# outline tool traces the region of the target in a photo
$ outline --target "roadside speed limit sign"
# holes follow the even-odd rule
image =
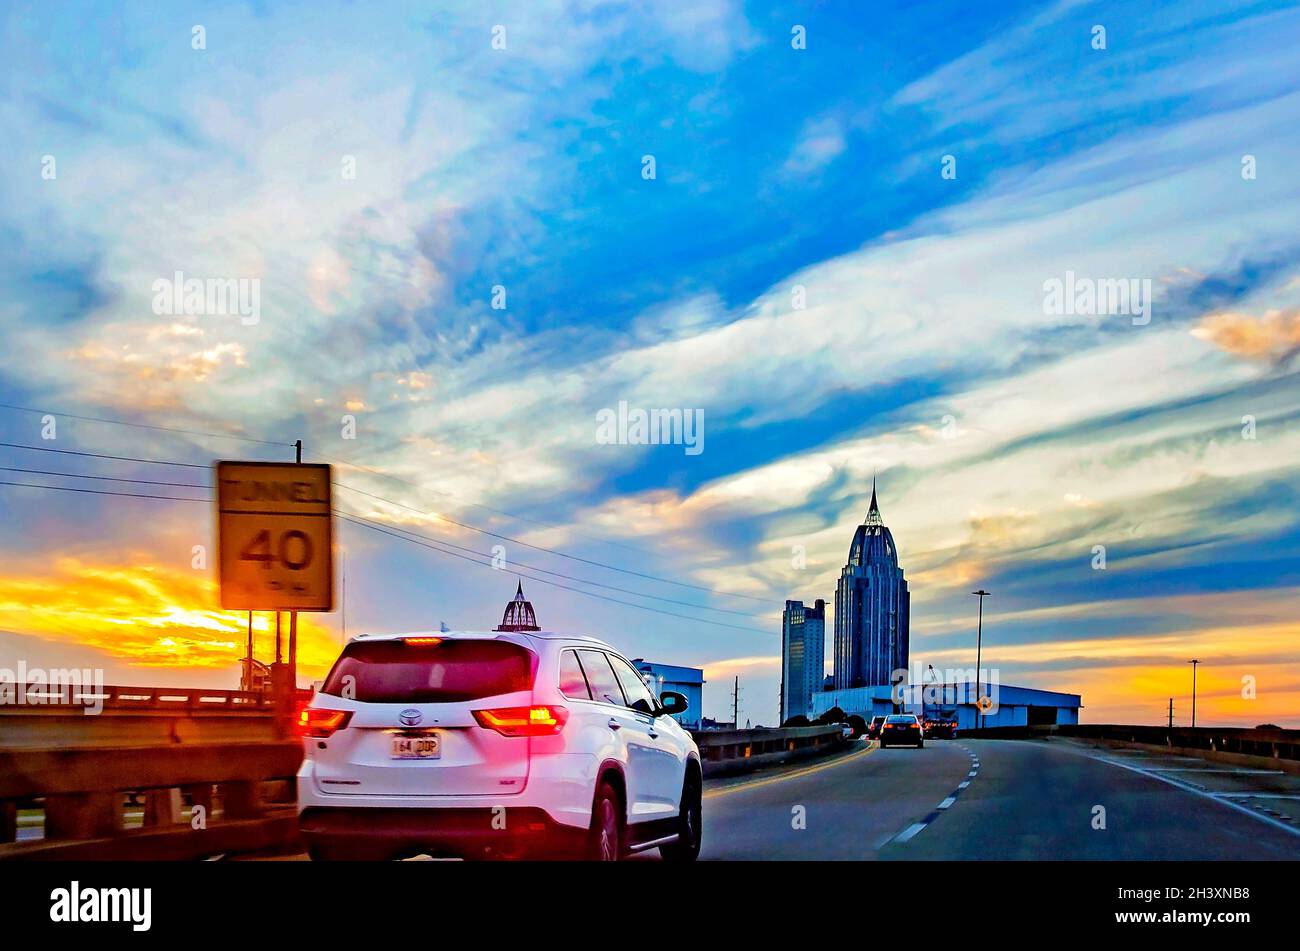
[[[244,610],[331,611],[333,604],[331,470],[330,465],[219,461],[216,465],[220,602],[223,609]]]

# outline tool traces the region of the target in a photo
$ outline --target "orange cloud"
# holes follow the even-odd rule
[[[1222,312],[1206,316],[1191,332],[1194,336],[1210,342],[1231,354],[1248,358],[1277,362],[1286,358],[1300,347],[1300,309],[1267,311],[1262,318],[1235,312]]]
[[[59,559],[50,572],[0,573],[0,628],[49,640],[84,645],[139,667],[236,670],[246,648],[247,613],[219,608],[217,586],[209,572],[176,570],[142,564],[121,565],[99,564],[73,558]],[[320,676],[338,655],[337,637],[308,614],[300,614],[298,626],[299,673],[303,678]],[[274,615],[254,614],[255,654],[262,660],[273,651]],[[287,650],[287,618],[284,629]]]

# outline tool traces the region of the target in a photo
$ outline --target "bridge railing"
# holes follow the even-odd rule
[[[841,728],[835,725],[738,730],[711,730],[691,731],[699,748],[705,776],[742,771],[828,751],[845,743]]]
[[[1117,724],[1087,724],[1058,727],[1056,732],[1066,736],[1165,747],[1171,749],[1300,762],[1300,730],[1247,728],[1138,726]]]
[[[1064,736],[1102,744],[1156,749],[1240,765],[1268,767],[1300,774],[1300,730],[1210,727],[1177,727],[1113,724],[1065,725],[996,727],[961,731],[964,738],[1015,739],[1032,739],[1053,736]]]
[[[301,761],[301,746],[265,695],[237,691],[118,686],[50,688],[30,683],[12,693],[19,702],[0,704],[0,858],[184,858],[285,846],[296,836],[291,784]]]

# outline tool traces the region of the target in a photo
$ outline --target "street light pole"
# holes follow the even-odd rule
[[[977,703],[977,710],[975,720],[977,728],[982,728],[983,718],[982,708],[979,706],[982,695],[980,684],[982,645],[982,605],[984,597],[989,596],[990,592],[982,589],[971,592],[979,598],[979,607],[977,629],[977,664],[975,674]]]
[[[1193,683],[1191,719],[1191,726],[1195,729],[1196,721],[1196,677],[1197,667],[1200,662],[1198,659],[1193,659],[1188,662],[1193,666]]]

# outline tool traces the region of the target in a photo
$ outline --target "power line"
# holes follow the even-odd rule
[[[770,600],[753,596],[724,592],[704,586],[679,581],[620,567],[570,554],[559,550],[533,544],[505,535],[455,520],[440,513],[423,511],[393,500],[338,482],[333,482],[337,486],[427,517],[437,518],[462,528],[538,551],[580,562],[592,566],[628,574],[645,579],[701,591],[717,596],[742,598],[772,605]]]
[[[43,415],[47,414],[80,420],[157,431],[216,438],[236,439],[258,444],[282,447],[295,447],[295,443],[272,441],[234,434],[218,433],[134,422],[125,420],[46,410],[0,402],[0,408]],[[441,491],[422,486],[358,463],[346,460],[337,460],[335,464],[351,466],[423,491],[431,491],[448,498],[504,517],[545,527],[565,529],[577,535],[599,543],[632,551],[647,553],[646,549],[577,532],[569,527],[500,510]]]
[[[770,631],[672,612],[573,587],[530,574],[525,570],[512,569],[518,574],[536,582],[589,597],[662,615],[708,625],[750,632],[771,634]],[[338,513],[339,518],[401,540],[484,567],[493,568],[490,560],[485,562],[443,547],[438,543],[420,540],[346,513]],[[0,481],[0,485],[108,496],[150,499],[155,500],[211,503],[211,499],[110,491],[6,481]],[[583,583],[598,584],[580,579],[571,579]],[[632,593],[642,597],[657,597]],[[486,559],[490,556],[475,553]]]
[[[204,464],[165,461],[145,458],[110,455],[85,451],[67,450],[5,442],[0,442],[0,447],[5,447],[31,451],[37,451],[96,458],[117,461],[124,461],[144,464],[167,465],[208,470],[212,466]]]
[[[0,481],[0,485],[23,487],[88,494],[174,501],[203,502],[210,503],[210,498],[196,498],[149,494],[143,494],[60,486],[4,481]]]
[[[627,601],[565,585],[529,574],[525,571],[514,572],[533,581],[586,596],[658,614],[682,619],[698,623],[757,633],[771,634],[771,631],[685,615]],[[492,568],[490,562],[485,563],[429,543],[405,536],[365,520],[346,514],[339,514],[339,518],[410,543],[462,559],[483,567]]]
[[[101,481],[122,482],[136,484],[191,488],[211,488],[209,484],[195,483],[186,483],[135,479],[63,472],[48,470],[0,466],[0,471],[12,472]]]
[[[490,537],[500,539],[558,557],[563,557],[593,566],[627,574],[666,585],[674,585],[697,591],[703,591],[720,598],[738,598],[771,605],[771,600],[754,595],[737,594],[727,591],[720,591],[704,585],[691,585],[687,582],[675,581],[671,578],[665,578],[616,566],[572,555],[565,552],[532,544],[506,535],[498,534],[465,522],[461,522],[438,513],[423,512],[393,500],[370,494],[362,490],[338,482],[334,484],[341,486],[390,504],[396,505],[425,516],[434,516],[468,531],[477,531]],[[0,403],[0,408],[29,413],[41,413],[50,412],[55,416],[63,416],[75,420],[82,420],[118,426],[129,426],[138,429],[161,431],[165,433],[175,433],[220,439],[241,439],[245,442],[258,443],[268,446],[279,446],[288,447],[295,446],[295,443],[283,443],[268,439],[257,439],[229,433],[209,433],[199,430],[181,429],[171,426],[160,426],[98,416],[82,416],[76,413],[62,413],[27,407],[11,403]],[[74,455],[90,456],[96,459],[107,459],[132,463],[141,463],[151,465],[179,465],[197,469],[206,469],[210,466],[193,463],[163,463],[159,460],[143,459],[135,459],[129,456],[112,456],[91,452],[74,452],[70,450],[52,450],[46,447],[26,446],[16,443],[0,443],[1,446],[23,450],[50,452],[65,452]],[[420,491],[433,491],[452,499],[456,496],[428,488],[359,463],[346,460],[338,460],[337,465],[350,465],[383,478],[406,485]],[[521,521],[532,522],[532,524],[572,531],[571,527],[505,512],[468,500],[458,499],[466,504]],[[592,538],[587,535],[580,536],[597,542],[644,553],[650,553],[643,549],[602,538]]]
[[[724,592],[701,585],[693,584],[617,566],[531,543],[454,519],[440,513],[424,511],[394,500],[336,481],[333,485],[426,517],[436,518],[455,526],[527,548],[584,564],[648,580],[700,591],[719,597],[741,598],[771,605],[770,600],[754,596]],[[0,446],[19,449],[156,465],[167,465],[208,470],[209,465],[106,454],[4,442],[0,442]],[[727,611],[723,609],[704,608],[708,610]]]
[[[399,477],[363,464],[343,459],[326,459],[336,465],[348,466],[411,488],[424,492],[429,492],[503,517],[544,527],[563,530],[596,543],[643,554],[651,554],[648,549],[585,533],[578,532],[569,526],[521,515],[498,509],[454,495],[443,490],[431,488]]]
[[[546,569],[518,561],[512,561],[511,564],[567,580],[698,610],[704,610],[760,619],[767,619],[763,615],[723,608],[713,607],[642,592]],[[408,529],[395,526],[384,525],[383,527],[480,557],[491,558],[491,555],[441,539],[436,539]],[[365,517],[353,512],[342,513],[360,519]]]
[[[83,415],[40,409],[5,403],[0,403],[0,408],[44,415],[50,415],[58,417],[158,431],[214,438],[232,439],[267,445],[293,447],[293,443],[266,440],[230,433],[219,433],[139,423],[123,420]]]

